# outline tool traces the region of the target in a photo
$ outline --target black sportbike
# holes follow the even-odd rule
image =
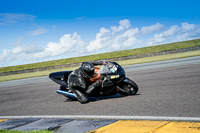
[[[131,95],[135,95],[138,91],[138,87],[136,83],[132,80],[127,77],[126,77],[124,69],[117,63],[115,62],[108,62],[107,60],[107,63],[99,67],[95,67],[95,72],[92,78],[87,81],[88,85],[100,79],[104,80],[103,81],[101,87],[96,88],[92,93],[88,95],[88,99],[93,98],[97,98],[104,97],[108,96],[119,95],[119,94],[125,96]],[[72,100],[77,100],[77,98],[75,94],[68,88],[68,77],[72,71],[63,71],[59,72],[50,73],[49,78],[60,85],[60,89],[57,90],[57,93],[63,95],[68,98]]]

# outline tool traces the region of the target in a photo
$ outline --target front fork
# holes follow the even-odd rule
[[[127,96],[131,94],[131,90],[128,88],[127,87],[129,86],[126,86],[131,84],[131,80],[129,78],[125,77],[121,80],[122,81],[118,83],[117,90],[118,93],[123,95],[126,96]]]

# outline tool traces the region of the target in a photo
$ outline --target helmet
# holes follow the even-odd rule
[[[92,78],[92,75],[94,75],[94,65],[91,63],[87,62],[83,62],[81,68],[82,71],[84,75],[88,78]]]

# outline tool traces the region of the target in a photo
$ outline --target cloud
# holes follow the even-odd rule
[[[155,33],[154,38],[150,39],[150,42],[149,40],[148,45],[154,45],[159,44],[165,42],[167,41],[165,40],[169,40],[169,37],[175,35],[180,29],[180,27],[176,25],[171,26],[168,30],[167,30],[158,34],[156,34]]]
[[[112,26],[109,28],[101,27],[98,33],[96,33],[95,39],[88,42],[82,40],[80,35],[76,32],[69,34],[65,34],[56,42],[48,42],[44,48],[39,48],[35,45],[22,45],[22,41],[24,40],[24,37],[19,37],[16,41],[16,46],[11,49],[4,49],[0,56],[0,62],[12,62],[16,61],[17,62],[32,61],[32,62],[40,60],[66,58],[100,53],[109,52],[128,49],[134,48],[138,48],[151,45],[157,45],[172,42],[183,41],[198,38],[200,38],[200,25],[192,24],[185,22],[178,25],[173,25],[169,27],[165,27],[164,25],[157,22],[153,25],[145,26],[141,28],[131,26],[131,22],[127,19],[123,19],[125,20],[120,20],[118,25]],[[47,32],[45,29],[40,28],[30,32],[34,35],[38,35]]]
[[[174,25],[170,27],[166,30],[158,34],[154,34],[154,37],[150,39],[149,40],[147,44],[150,45],[156,45],[166,43],[168,43],[180,41],[184,41],[193,39],[198,38],[200,37],[200,25],[190,24],[187,22],[183,22],[185,23],[181,23],[181,26],[175,25]]]
[[[39,35],[44,34],[48,32],[48,30],[44,28],[38,28],[40,29],[35,29],[35,30],[28,32],[32,35]]]
[[[8,25],[22,22],[33,21],[35,18],[35,16],[29,14],[17,13],[0,13],[0,25]]]
[[[198,38],[200,37],[200,25],[190,24],[188,22],[182,23],[180,28],[182,29],[180,31],[177,35],[176,41],[180,41],[189,40],[193,39]]]
[[[23,61],[30,60],[34,60],[36,59],[32,56],[38,53],[41,49],[40,49],[36,46],[34,45],[30,46],[22,45],[18,45],[13,48],[14,49],[3,50],[3,52],[0,57],[0,61],[7,61],[5,62],[14,61],[21,61],[19,60]]]
[[[119,26],[118,27],[116,26],[111,26],[111,31],[112,29],[113,34],[117,32],[119,32],[130,27],[131,25],[129,20],[127,19],[123,19],[125,20],[120,20],[119,22]]]
[[[19,45],[9,50],[4,50],[0,59],[1,60],[35,60],[47,58],[63,56],[68,57],[81,56],[96,53],[108,51],[112,51],[130,48],[134,47],[136,45],[141,42],[141,41],[137,39],[138,38],[134,36],[139,32],[139,28],[131,28],[130,21],[126,19],[119,21],[119,26],[111,26],[110,30],[102,27],[99,32],[99,33],[96,34],[96,38],[95,39],[88,42],[84,42],[79,34],[75,32],[72,34],[65,34],[61,36],[58,42],[51,42],[47,43],[47,44],[43,50],[38,48],[34,46],[31,46]],[[33,35],[37,35],[43,30],[35,30],[31,32]],[[24,39],[23,37],[19,37],[16,42],[20,42]],[[33,52],[30,51],[32,50]]]
[[[142,27],[140,32],[143,34],[148,34],[156,32],[162,30],[164,27],[165,26],[159,23],[154,24],[156,25],[145,26],[147,27]]]
[[[44,49],[44,50],[39,53],[35,54],[35,58],[41,58],[57,56],[62,55],[75,56],[80,54],[84,51],[85,43],[81,40],[80,35],[79,36],[76,32],[72,34],[66,34],[61,37],[59,41],[60,42],[49,42],[45,48]]]
[[[82,20],[86,18],[86,16],[82,16],[84,17],[79,17],[75,19],[77,20]]]
[[[125,49],[129,48],[133,48],[133,47],[141,42],[140,39],[139,41],[135,35],[139,32],[139,29],[137,28],[131,28],[131,25],[129,20],[128,19],[124,19],[124,20],[119,21],[119,26],[111,26],[110,29],[102,28],[101,28],[99,33],[96,34],[96,36],[95,40],[90,41],[86,48],[87,48],[87,51],[92,53],[93,52],[103,52],[107,51],[108,52],[112,51]]]
[[[11,49],[4,49],[2,54],[0,54],[0,62],[4,62],[21,61],[30,60],[34,60],[36,59],[32,56],[36,53],[40,52],[42,50],[36,45],[23,45],[23,43],[24,37],[22,36],[18,38],[15,43],[15,47]]]
[[[182,25],[182,29],[185,30],[191,30],[195,29],[195,25],[194,24],[190,24],[187,22],[185,22],[180,25]]]
[[[79,36],[76,32],[72,34],[66,34],[62,36],[58,42],[51,42],[47,43],[46,47],[42,49],[37,47],[36,45],[30,45],[32,46],[26,45],[24,45],[20,44],[14,47],[13,49],[3,50],[3,52],[0,56],[0,61],[4,62],[17,61],[37,61],[43,59],[48,58],[65,55],[66,58],[66,56],[71,57],[76,56],[80,56],[84,54],[86,50],[85,47],[86,47],[84,42],[81,40],[80,35]],[[20,37],[15,41],[18,42],[20,41],[24,38]]]

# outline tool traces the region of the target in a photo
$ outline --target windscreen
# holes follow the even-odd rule
[[[100,73],[103,74],[113,74],[117,72],[118,66],[110,62],[107,62],[107,64],[102,65],[100,69]]]

